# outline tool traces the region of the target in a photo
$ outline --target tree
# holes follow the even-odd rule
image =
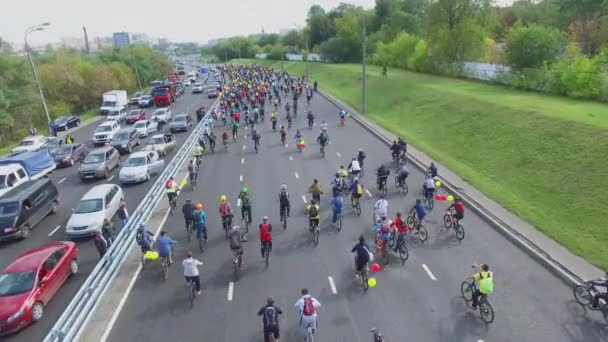
[[[278,44],[275,44],[275,45],[271,47],[268,57],[269,59],[274,60],[282,60],[283,58],[284,53],[284,49],[282,45]]]
[[[291,48],[295,50],[297,50],[303,47],[305,46],[302,42],[303,38],[302,33],[296,30],[290,30],[283,38],[283,45],[284,45]]]
[[[280,42],[281,37],[277,34],[272,33],[270,34],[265,34],[261,36],[257,42],[258,46],[265,46],[269,45],[271,46],[276,44]]]
[[[335,34],[332,23],[329,17],[323,8],[318,5],[312,5],[308,13],[306,21],[309,34],[309,46],[316,46],[330,38],[334,34]]]
[[[537,68],[541,66],[545,63],[552,63],[557,57],[559,52],[562,47],[562,38],[561,33],[556,29],[533,24],[527,27],[520,27],[513,30],[510,35],[506,47],[506,56],[510,65],[517,69],[532,68]]]

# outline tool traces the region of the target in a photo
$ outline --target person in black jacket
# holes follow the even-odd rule
[[[187,227],[193,227],[191,226],[193,222],[195,208],[190,199],[187,199],[185,204],[183,205],[182,210],[186,226]]]
[[[105,254],[107,251],[109,247],[109,243],[108,242],[104,237],[101,231],[102,230],[97,230],[94,242],[97,250],[101,259]]]
[[[279,326],[279,320],[278,315],[282,314],[282,310],[278,307],[274,305],[274,300],[271,296],[267,300],[267,304],[258,311],[258,316],[262,316],[263,322],[264,341],[269,342],[269,335],[273,334],[275,341],[278,342],[280,337]]]

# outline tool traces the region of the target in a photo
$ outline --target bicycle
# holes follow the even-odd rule
[[[411,214],[407,219],[406,222],[408,226],[412,227],[413,230],[415,230],[415,233],[422,242],[425,242],[428,238],[428,232],[422,223],[422,221],[416,218],[415,214]]]
[[[371,334],[372,332],[373,342],[383,342],[384,340],[382,335],[375,327],[371,329],[370,330]]]
[[[341,231],[342,227],[342,214],[341,212],[336,214],[336,220],[335,224],[338,231]]]
[[[390,248],[391,248],[395,247],[395,251],[398,253],[400,258],[402,262],[403,265],[405,262],[409,257],[409,252],[405,243],[405,235],[400,241],[398,236],[402,233],[400,233],[395,229],[393,229],[390,233],[389,235],[388,244]],[[398,242],[399,242],[397,246],[394,245]]]
[[[187,237],[188,241],[191,241],[191,239],[193,232],[193,219],[186,219],[186,227]]]
[[[306,341],[309,342],[314,342],[314,330],[310,322],[307,328],[307,336]]]
[[[378,185],[378,189],[381,195],[382,195],[386,198],[388,195],[388,190],[387,183],[386,179],[382,179]]]
[[[423,186],[423,197],[429,210],[432,210],[434,206],[434,197],[433,193],[435,192],[426,191],[426,190]]]
[[[286,208],[282,211],[281,216],[281,218],[284,231],[287,227],[287,208]]]
[[[368,271],[368,264],[366,263],[363,268],[359,271],[356,270],[357,258],[357,256],[355,256],[355,272],[356,276],[360,277],[362,282],[362,286],[365,292],[369,289],[369,285],[368,280],[369,280]]]
[[[314,245],[317,246],[319,241],[319,234],[320,232],[318,226],[318,219],[312,220],[309,219],[309,228],[312,234],[313,240]]]
[[[228,239],[229,233],[230,228],[232,224],[232,216],[233,215],[229,214],[225,216],[222,216],[222,226],[225,232],[226,239]]]
[[[259,144],[260,143],[256,142],[254,143],[254,147],[256,154],[259,152]]]
[[[584,282],[583,284],[579,284],[573,287],[573,291],[575,299],[578,303],[584,307],[586,307],[593,311],[601,311],[605,319],[608,323],[608,303],[600,300],[598,308],[594,308],[592,305],[595,297],[599,292],[594,285],[591,285],[590,282]]]
[[[271,249],[270,242],[265,241],[262,246],[263,252],[262,252],[264,256],[266,265],[267,268],[269,265],[269,259],[271,251]]]
[[[360,216],[362,211],[361,209],[360,200],[358,197],[353,198],[355,199],[351,199],[351,204],[353,208],[353,211],[356,212],[357,215]]]
[[[199,233],[198,228],[197,231],[197,235],[198,245],[201,252],[205,252],[204,251],[206,245],[206,241],[204,238],[203,229],[207,229],[205,228],[201,228]]]
[[[173,248],[171,248],[170,256],[162,256],[161,259],[161,274],[162,280],[166,280],[168,276],[168,268],[171,264],[171,260],[173,260],[174,254]]]
[[[387,265],[388,264],[390,260],[389,261],[388,248],[387,250],[388,241],[386,241],[381,238],[379,238],[379,234],[376,234],[375,239],[376,254],[380,254],[381,261],[383,265]]]
[[[400,190],[403,195],[406,196],[409,190],[408,187],[407,183],[405,179],[401,182],[400,183],[399,176],[400,175],[396,175],[395,178],[395,185],[398,190]]]
[[[455,233],[458,240],[461,241],[463,240],[465,236],[465,232],[463,227],[459,220],[454,217],[455,212],[453,208],[448,208],[445,213],[444,216],[444,225],[447,230],[448,230],[453,227]]]
[[[478,304],[478,308],[480,313],[481,319],[485,322],[483,323],[489,324],[493,322],[495,317],[493,308],[490,302],[485,294],[480,294]],[[464,280],[461,285],[461,293],[463,298],[467,303],[472,301],[473,294],[477,289],[477,282],[474,280]]]
[[[325,158],[325,149],[324,145],[321,145],[320,148],[320,152],[322,156],[322,158]]]
[[[237,250],[235,251],[234,252],[233,258],[234,272],[234,278],[237,282],[239,279],[239,272],[242,266],[242,257],[241,250]]]
[[[223,140],[223,144],[226,152],[228,149],[228,144],[227,140]]]
[[[213,154],[215,150],[215,143],[211,143],[210,141],[210,149]]]
[[[191,185],[191,189],[193,192],[196,188],[198,175],[198,172],[194,172],[189,174],[189,180]]]
[[[173,216],[174,212],[175,211],[177,206],[177,201],[178,195],[176,192],[175,195],[171,197],[169,202],[170,206],[170,215]]]
[[[196,286],[195,282],[193,280],[189,280],[188,282],[189,292],[190,306],[192,307],[194,306],[194,302],[197,295]]]

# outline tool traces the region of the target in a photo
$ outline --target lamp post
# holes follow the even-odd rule
[[[33,32],[45,30],[43,29],[51,24],[46,22],[39,25],[32,26],[25,30],[24,34],[25,48],[32,70],[35,82],[37,86],[39,93],[40,98],[44,112],[47,118],[48,128],[52,136],[53,132],[50,126],[51,125],[51,121],[48,109],[40,81],[38,77],[33,59],[31,53],[27,39],[29,34]]]

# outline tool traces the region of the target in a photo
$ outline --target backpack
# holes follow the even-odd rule
[[[243,194],[242,199],[242,206],[250,206],[250,200],[247,194]]]
[[[264,311],[264,316],[263,318],[264,322],[264,326],[268,328],[273,328],[278,326],[276,309],[272,306],[268,306]]]
[[[241,240],[240,234],[236,233],[232,233],[229,237],[230,241],[229,240],[230,248],[233,249],[238,249],[240,246],[240,238]]]
[[[312,217],[317,217],[319,214],[318,206],[316,205],[312,205],[309,210],[309,216]]]
[[[145,233],[142,231],[138,231],[136,234],[136,240],[140,245],[145,239]]]
[[[492,277],[493,276],[489,275],[488,276],[479,280],[479,288],[481,293],[488,294],[492,294],[493,292],[493,286],[494,286]],[[482,275],[480,272],[480,277],[482,277]]]
[[[280,196],[280,203],[286,205],[288,202],[288,195],[287,191],[281,191]]]
[[[308,298],[304,298],[303,311],[303,315],[308,316],[314,315],[315,313],[315,308],[311,297],[306,297]]]
[[[171,180],[167,180],[165,184],[165,188],[167,189],[171,189],[172,182]]]
[[[363,190],[361,185],[359,184],[357,184],[357,193],[358,195],[362,195],[363,194]]]

